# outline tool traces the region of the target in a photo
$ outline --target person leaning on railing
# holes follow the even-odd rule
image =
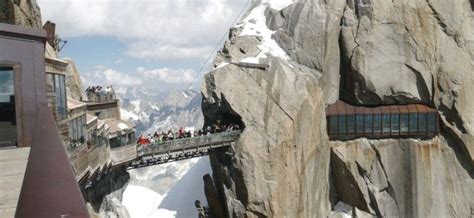
[[[227,125],[223,124],[218,124],[220,125],[215,124],[213,129],[211,126],[207,126],[206,128],[200,129],[197,131],[186,130],[181,126],[175,134],[170,128],[167,133],[163,132],[159,133],[157,130],[153,135],[149,134],[146,137],[142,135],[143,139],[139,139],[136,144],[144,144],[143,140],[148,140],[147,143],[155,143],[157,142],[161,144],[167,141],[173,141],[171,140],[190,138],[200,136],[208,136],[215,133],[223,133],[235,131],[241,131],[239,124],[231,124]]]

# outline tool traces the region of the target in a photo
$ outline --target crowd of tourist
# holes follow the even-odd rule
[[[113,90],[112,86],[107,86],[105,89],[101,86],[89,86],[85,91],[88,98],[88,99],[93,101],[96,100],[104,100],[104,98],[113,98],[114,91]]]
[[[145,145],[158,142],[158,143],[162,143],[168,141],[185,138],[197,137],[202,136],[209,135],[215,133],[228,132],[236,130],[242,130],[238,124],[231,124],[227,125],[223,124],[215,124],[212,126],[208,126],[202,129],[196,131],[192,129],[186,129],[182,127],[176,132],[172,131],[171,129],[166,132],[160,132],[158,131],[153,134],[141,135],[138,139],[137,144],[141,145]]]

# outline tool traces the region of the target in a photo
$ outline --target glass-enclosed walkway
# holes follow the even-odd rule
[[[342,101],[338,101],[330,105],[326,108],[326,113],[328,134],[331,140],[346,140],[360,137],[371,138],[430,138],[439,133],[439,118],[436,109],[420,104],[381,106],[379,107],[366,107],[349,105]]]

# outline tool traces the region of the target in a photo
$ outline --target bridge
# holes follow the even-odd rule
[[[192,158],[207,155],[210,150],[233,145],[240,135],[241,131],[239,130],[235,130],[231,131],[228,131],[206,135],[199,136],[179,139],[162,142],[156,142],[136,148],[136,159],[124,164],[129,169],[139,168],[144,167],[161,164],[169,162]]]

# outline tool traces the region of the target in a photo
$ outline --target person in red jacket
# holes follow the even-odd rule
[[[150,140],[146,138],[142,135],[139,137],[138,144],[141,145],[146,145],[150,144]]]
[[[179,136],[179,138],[184,138],[185,136],[185,132],[183,127],[182,126],[179,130],[178,134]]]

